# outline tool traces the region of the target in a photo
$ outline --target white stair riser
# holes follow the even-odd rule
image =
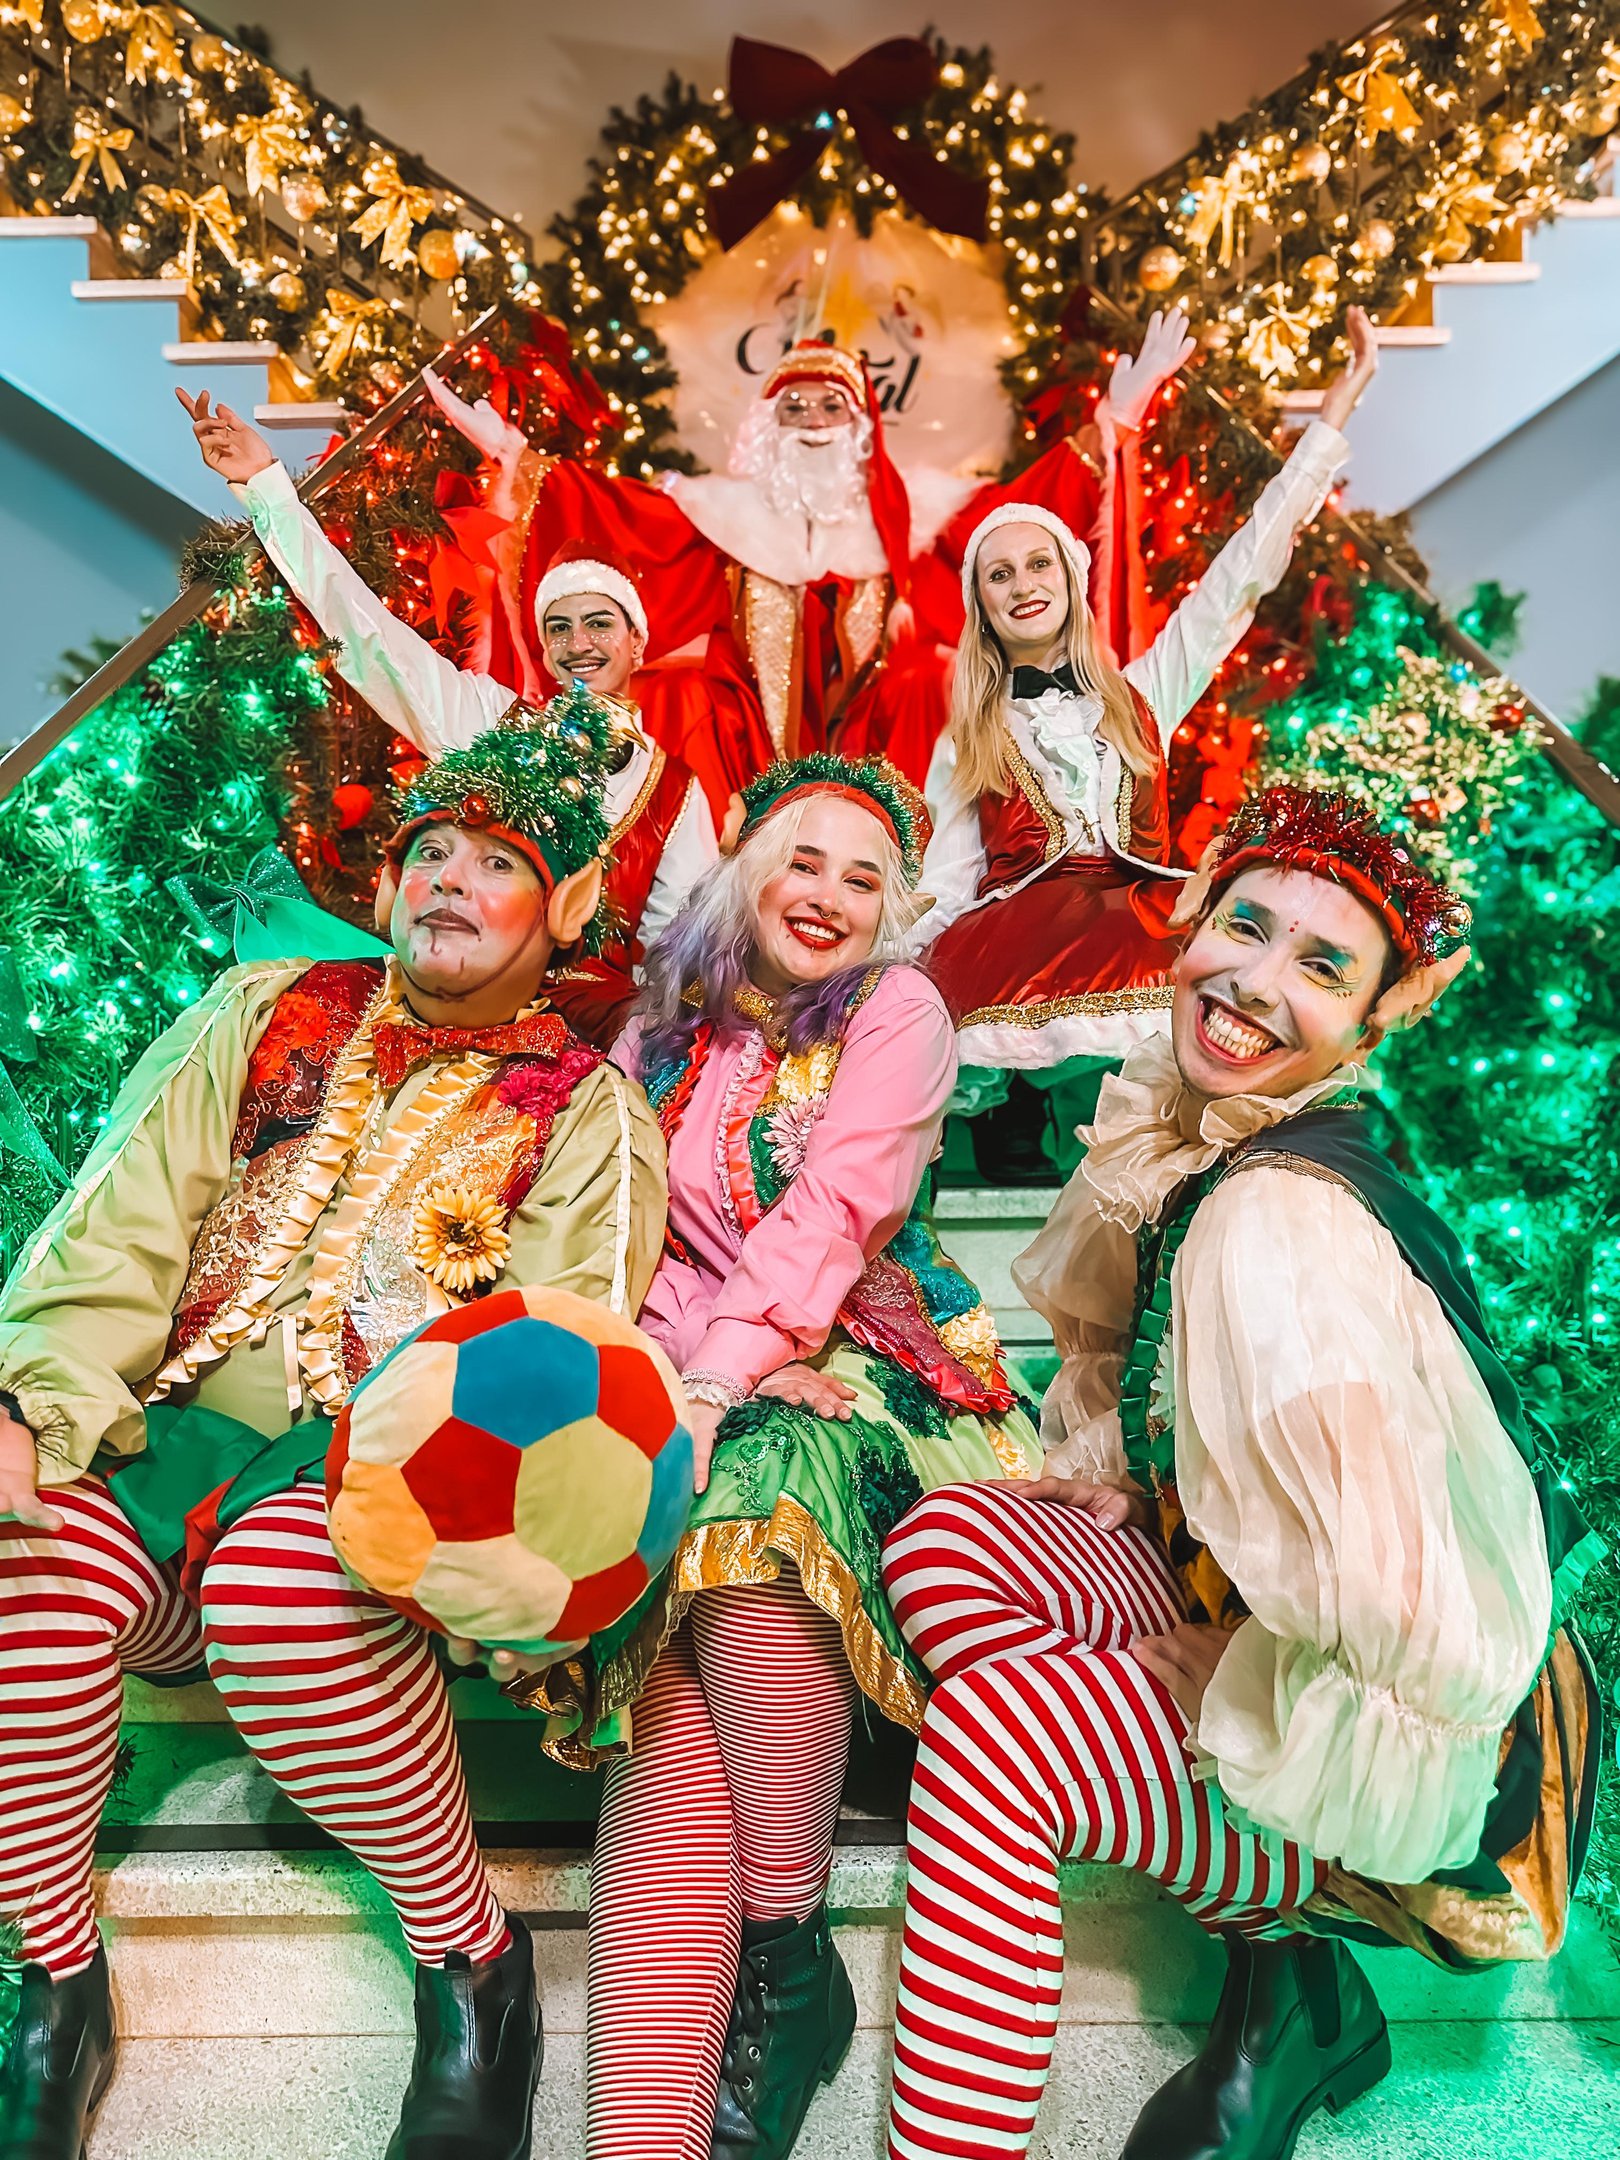
[[[83,220],[0,220],[0,379],[4,379],[180,502],[212,517],[240,515],[223,482],[202,464],[172,393],[178,381],[194,392],[205,389],[243,411],[270,400],[269,364],[278,349],[264,341],[239,341],[221,348],[181,340],[179,306],[187,287],[180,280],[99,280],[88,277],[90,235],[78,230]],[[324,449],[332,431],[324,417],[278,435],[278,447],[290,465],[299,468]],[[37,224],[50,228],[42,233],[22,230]]]

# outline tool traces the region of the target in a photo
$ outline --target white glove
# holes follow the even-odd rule
[[[491,461],[503,466],[511,465],[527,446],[527,438],[497,412],[486,396],[473,405],[460,398],[429,366],[422,369],[422,377],[435,404],[461,435]]]
[[[1154,310],[1136,356],[1123,355],[1115,364],[1104,404],[1115,426],[1130,430],[1139,429],[1158,390],[1179,371],[1196,349],[1196,340],[1188,334],[1188,321],[1185,311],[1179,307],[1168,311]]]

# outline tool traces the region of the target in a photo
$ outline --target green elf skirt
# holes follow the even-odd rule
[[[510,1691],[547,1716],[546,1747],[561,1763],[583,1769],[630,1745],[632,1705],[659,1650],[695,1596],[707,1589],[773,1580],[786,1563],[797,1570],[809,1599],[838,1622],[853,1675],[862,1691],[890,1720],[916,1731],[921,1723],[927,1681],[894,1621],[879,1573],[882,1543],[890,1530],[926,1492],[947,1484],[1039,1475],[1043,1455],[1032,1417],[1022,1406],[998,1418],[956,1411],[901,1364],[837,1337],[813,1364],[854,1391],[849,1420],[824,1418],[800,1405],[758,1395],[727,1414],[720,1427],[709,1479],[666,1575],[621,1624],[594,1639],[585,1653]]]

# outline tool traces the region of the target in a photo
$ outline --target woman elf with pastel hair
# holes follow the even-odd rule
[[[668,1140],[672,1195],[665,1255],[639,1318],[683,1371],[697,1447],[699,1498],[662,1595],[536,1691],[565,1761],[632,1743],[610,1769],[592,1876],[588,2146],[592,2160],[786,2160],[817,2084],[834,2073],[855,2027],[854,1999],[829,1933],[825,1898],[852,1719],[859,1695],[901,1726],[921,1723],[923,1674],[881,1589],[881,1539],[912,1503],[943,1482],[1033,1475],[1040,1444],[1008,1381],[993,1321],[972,1284],[940,1251],[926,1220],[927,1175],[955,1078],[954,1030],[936,989],[902,958],[921,908],[914,889],[929,828],[922,797],[889,765],[820,754],[774,768],[749,788],[739,848],[696,886],[687,910],[650,952],[645,991],[615,1058],[645,1085]]]
[[[1340,429],[1377,365],[1372,330],[1360,309],[1348,315],[1353,358],[1253,512],[1143,653],[1120,669],[1111,664],[1086,599],[1089,551],[1060,520],[1035,504],[1003,503],[979,524],[964,554],[963,591],[968,620],[957,654],[950,730],[934,757],[927,793],[937,821],[921,882],[936,904],[921,926],[928,967],[957,1023],[965,1108],[988,1107],[1005,1097],[1007,1071],[1053,1093],[1167,1026],[1175,935],[1168,922],[1181,872],[1171,866],[1167,754],[1174,735],[1285,570],[1298,530],[1319,512],[1349,447]],[[1002,1146],[979,1167],[993,1177],[1018,1171]],[[1045,1178],[1051,1166],[1037,1158],[1021,1168]],[[1076,1122],[1058,1104],[1061,1133]]]

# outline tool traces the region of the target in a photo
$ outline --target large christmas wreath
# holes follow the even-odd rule
[[[619,465],[644,473],[688,464],[663,397],[675,376],[656,326],[658,309],[719,246],[733,244],[778,203],[791,201],[819,223],[842,206],[866,235],[882,211],[902,209],[941,229],[983,241],[999,252],[1018,349],[1007,364],[1009,388],[1019,398],[1043,380],[1056,351],[1065,303],[1083,272],[1082,232],[1097,203],[1069,178],[1074,137],[1043,122],[1024,91],[1000,81],[990,55],[926,37],[886,40],[834,74],[802,54],[740,38],[733,46],[728,87],[705,93],[671,74],[661,95],[612,112],[585,193],[549,227],[561,253],[539,273],[546,306],[573,326],[578,346],[625,420]]]

